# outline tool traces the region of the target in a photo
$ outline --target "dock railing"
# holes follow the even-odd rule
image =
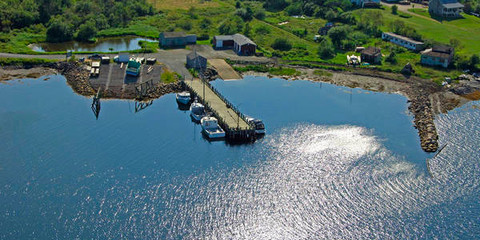
[[[247,116],[240,112],[240,110],[222,95],[217,89],[213,87],[210,83],[203,80],[199,80],[201,81],[208,87],[225,103],[227,107],[233,110],[241,119],[247,123],[250,128],[248,129],[244,129],[232,127],[227,125],[226,122],[216,110],[212,108],[208,102],[203,99],[201,99],[206,108],[210,111],[218,118],[219,124],[223,127],[228,127],[228,129],[226,130],[233,131],[253,130],[255,129],[255,125],[247,120]],[[197,96],[201,96],[199,93],[185,83],[185,81],[182,81],[182,85],[183,84],[185,88],[187,88]]]

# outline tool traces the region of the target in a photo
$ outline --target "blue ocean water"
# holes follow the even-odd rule
[[[319,83],[250,77],[240,81],[216,81],[212,84],[246,114],[263,119],[267,127],[267,135],[253,144],[229,145],[222,142],[209,142],[202,137],[200,127],[191,122],[187,111],[178,110],[173,93],[156,100],[151,105],[135,114],[135,102],[120,100],[103,100],[99,120],[95,118],[90,108],[91,99],[74,94],[62,76],[49,76],[49,79],[11,81],[0,85],[0,137],[0,239],[7,239],[313,239],[412,239],[471,239],[480,237],[479,169],[480,145],[478,101],[436,118],[441,144],[448,143],[442,153],[430,160],[428,169],[426,159],[435,156],[421,151],[417,132],[412,126],[412,116],[408,115],[406,99],[399,95],[372,92]]]

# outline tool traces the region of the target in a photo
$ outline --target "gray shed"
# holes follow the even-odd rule
[[[207,65],[207,58],[204,57],[199,54],[195,51],[190,53],[186,56],[186,66],[187,68],[202,69],[206,69]]]

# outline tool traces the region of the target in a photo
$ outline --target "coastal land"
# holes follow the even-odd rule
[[[244,75],[256,75],[282,78],[292,80],[306,80],[331,83],[336,85],[373,91],[393,93],[404,95],[410,103],[409,110],[414,117],[414,125],[419,134],[422,149],[428,152],[435,152],[438,148],[438,136],[434,122],[436,114],[447,112],[473,99],[469,96],[480,91],[480,83],[477,87],[460,83],[443,87],[429,80],[416,77],[365,69],[350,69],[346,71],[336,71],[307,67],[284,63],[278,64],[272,59],[261,57],[249,57],[235,56],[227,52],[218,53],[205,51],[205,46],[200,51],[211,57],[233,57],[227,61]],[[64,76],[69,84],[75,92],[83,96],[92,97],[100,90],[100,94],[104,98],[148,100],[158,98],[165,94],[178,92],[183,90],[179,76],[186,79],[193,77],[185,67],[183,59],[177,54],[181,54],[184,58],[189,51],[183,50],[174,50],[176,55],[163,55],[153,54],[148,56],[158,56],[162,61],[162,65],[167,71],[178,72],[176,80],[168,83],[159,81],[155,90],[150,92],[141,99],[132,91],[126,91],[126,88],[114,90],[92,85],[90,81],[90,73],[87,69],[87,65],[76,61],[72,62],[62,61],[32,65],[3,66],[0,71],[2,81],[21,78],[32,78],[52,74],[60,74]],[[253,71],[241,71],[247,69],[257,69],[269,68],[269,72]],[[210,80],[216,79],[218,75],[212,75]],[[28,54],[21,56],[27,58]]]

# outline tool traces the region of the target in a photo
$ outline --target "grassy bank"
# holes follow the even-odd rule
[[[49,63],[57,62],[57,60],[48,59],[38,58],[0,58],[0,66],[17,65],[38,65],[42,64]]]
[[[297,76],[301,74],[300,72],[292,68],[280,67],[269,67],[265,65],[248,65],[244,66],[234,66],[234,69],[239,72],[243,73],[244,72],[252,71],[256,72],[267,73],[274,75],[281,76]]]

